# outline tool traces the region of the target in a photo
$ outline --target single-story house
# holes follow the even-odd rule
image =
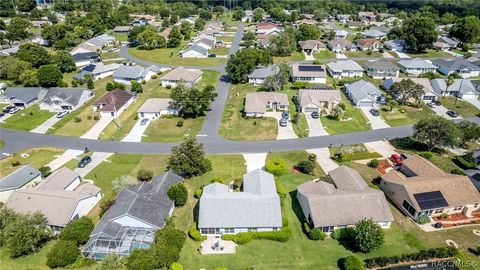
[[[371,60],[373,61],[368,61],[365,63],[365,67],[367,74],[371,77],[375,79],[380,79],[394,77],[398,77],[400,68],[394,64],[390,61],[386,60]]]
[[[198,46],[202,47],[207,50],[211,50],[213,47],[215,43],[215,40],[213,39],[204,38],[197,40],[194,44]]]
[[[350,21],[346,23],[346,26],[351,29],[357,29],[363,27],[364,24],[362,22],[358,21]]]
[[[175,108],[173,100],[169,98],[151,98],[147,99],[137,111],[138,117],[141,118],[147,118],[153,120],[159,118],[163,115],[177,115],[179,110]]]
[[[171,30],[172,32],[172,27],[168,27],[164,29],[159,33],[160,36],[165,38],[167,41],[169,38]]]
[[[411,58],[413,59],[409,59],[399,60],[398,64],[403,72],[409,74],[419,75],[423,73],[430,72],[431,72],[435,73],[437,68],[435,65],[434,65],[429,61],[417,58]]]
[[[83,80],[85,79],[85,75],[89,74],[91,75],[93,80],[95,81],[109,76],[113,76],[114,72],[122,65],[117,63],[105,64],[102,62],[98,62],[100,63],[87,64],[89,65],[83,67],[78,74],[75,74],[73,78],[79,80]]]
[[[143,81],[149,81],[153,75],[156,75],[161,70],[158,66],[154,65],[144,68],[140,66],[120,65],[113,75],[114,81],[125,84],[130,85],[132,81],[142,82]]]
[[[326,66],[329,73],[333,78],[352,77],[359,77],[363,76],[364,69],[357,63],[355,61],[351,60],[338,60],[340,61],[332,62],[328,63]]]
[[[335,29],[334,32],[334,39],[338,40],[339,39],[345,39],[347,38],[348,32],[346,30],[340,29]]]
[[[102,48],[109,45],[114,45],[116,39],[114,36],[106,34],[101,34],[101,35],[94,37],[84,42],[88,44],[89,44]]]
[[[446,43],[438,41],[437,41],[432,44],[433,48],[439,50],[444,51],[448,51],[450,49],[450,45],[449,45]]]
[[[476,90],[474,86],[469,79],[456,79],[452,85],[447,88],[446,84],[445,79],[436,78],[430,81],[433,89],[439,96],[456,96],[463,99],[476,99],[480,94],[480,92]]]
[[[326,48],[325,44],[318,40],[307,40],[305,41],[299,41],[299,45],[302,51],[307,54],[310,55],[310,54],[315,53],[322,50],[325,50]]]
[[[193,86],[193,85],[201,80],[202,76],[202,71],[198,69],[187,69],[183,67],[180,66],[172,70],[171,71],[160,78],[161,85],[164,87],[175,87],[178,83],[182,82],[189,86]]]
[[[133,26],[116,26],[113,30],[114,33],[128,33],[132,27]]]
[[[358,12],[358,18],[362,20],[375,20],[375,14],[374,12],[364,11],[360,11],[362,12]]]
[[[415,83],[421,85],[424,92],[424,93],[421,98],[423,101],[428,102],[434,101],[438,99],[440,95],[436,92],[434,91],[429,79],[427,78],[389,78],[384,81],[383,86],[384,88],[388,90],[391,88],[393,84],[397,82],[401,82],[402,80],[409,79],[413,81]]]
[[[446,173],[429,161],[417,155],[412,155],[403,161],[399,170],[392,170],[381,176],[380,187],[391,200],[406,214],[415,219],[423,215],[430,216],[438,216],[442,214],[463,214],[468,217],[471,217],[473,211],[478,211],[480,204],[480,194],[467,176]]]
[[[41,172],[37,169],[30,165],[25,165],[4,177],[0,181],[0,202],[5,203],[11,194],[16,190],[27,188],[34,186],[39,183],[42,179]]]
[[[339,90],[326,90],[304,89],[300,89],[298,92],[298,100],[299,104],[300,112],[306,113],[315,112],[322,113],[324,112],[328,114],[333,108],[341,102],[341,95]]]
[[[329,172],[329,175],[332,179],[333,183],[329,183],[324,181],[309,181],[304,183],[297,187],[297,198],[304,214],[309,224],[314,228],[318,228],[327,233],[331,233],[336,229],[350,227],[355,225],[359,221],[366,218],[371,220],[383,228],[389,228],[394,219],[384,194],[383,192],[369,187],[367,183],[357,171],[344,165]]]
[[[479,76],[480,72],[480,67],[467,61],[463,59],[455,59],[451,60],[443,59],[436,59],[432,61],[433,65],[437,66],[439,72],[445,75],[449,75],[453,73],[457,73],[463,78],[467,78]]]
[[[37,87],[8,87],[4,90],[0,89],[0,103],[8,104],[13,105],[19,107],[27,107],[31,105],[40,100],[42,100],[47,90],[43,88]]]
[[[179,52],[180,56],[186,58],[207,58],[209,54],[207,49],[205,47],[195,44],[191,46],[184,50]]]
[[[359,50],[363,51],[372,50],[374,51],[379,49],[383,46],[381,42],[377,41],[376,39],[370,38],[367,38],[363,39],[358,39],[354,41],[355,44]]]
[[[165,226],[168,219],[172,214],[174,209],[174,202],[170,200],[167,194],[169,187],[174,184],[182,182],[183,178],[170,171],[154,177],[150,182],[142,182],[136,186],[132,187],[125,187],[118,193],[112,206],[107,210],[91,233],[88,241],[83,248],[82,252],[85,257],[100,260],[108,255],[129,256],[135,249],[148,248],[155,240],[155,232]]]
[[[353,43],[346,39],[338,39],[336,40],[331,40],[327,43],[327,47],[332,51],[336,53],[341,53],[347,51],[354,51],[356,50],[356,46]]]
[[[396,39],[394,40],[388,40],[384,42],[385,49],[386,48],[390,50],[397,51],[401,52],[404,51],[406,44],[404,40]]]
[[[73,55],[81,53],[96,52],[98,53],[102,48],[102,47],[85,42],[83,42],[76,46],[71,52],[70,50],[70,54]]]
[[[204,30],[210,30],[214,32],[214,35],[219,34],[223,31],[223,23],[219,21],[210,21],[205,25]]]
[[[71,111],[75,110],[86,103],[93,97],[93,93],[90,89],[74,88],[49,88],[46,93],[44,97],[39,104],[40,109],[47,110],[52,112],[63,111]]]
[[[88,65],[94,63],[101,62],[101,59],[98,53],[99,52],[93,51],[91,52],[82,52],[74,54],[72,54],[72,58],[74,59],[76,67],[80,67]]]
[[[350,21],[350,19],[351,15],[349,14],[338,14],[335,16],[337,20],[345,24],[346,23]]]
[[[285,93],[267,92],[255,92],[246,94],[245,103],[245,107],[244,111],[246,117],[263,117],[265,113],[269,110],[276,111],[283,111],[288,110],[288,97]]]
[[[290,74],[293,82],[298,82],[318,83],[325,84],[326,82],[327,74],[324,66],[320,65],[306,64],[295,63],[291,65],[291,69]]]
[[[362,79],[356,82],[349,84],[345,84],[345,91],[347,95],[355,106],[360,107],[374,107],[378,104],[385,104],[386,101],[385,96],[380,90],[371,83]]]
[[[99,99],[93,104],[93,110],[100,112],[100,115],[110,117],[108,116],[118,117],[129,105],[135,101],[136,97],[135,93],[129,91],[116,89],[115,90],[109,91]]]
[[[102,196],[99,188],[89,182],[83,183],[79,174],[65,167],[63,167],[54,172],[35,186],[30,188],[20,189],[12,193],[5,204],[8,207],[19,213],[25,214],[39,211],[46,217],[49,227],[57,231],[64,227],[70,221],[87,215],[95,206],[100,200]]]
[[[276,231],[282,228],[282,216],[279,196],[278,196],[273,175],[260,169],[258,169],[244,175],[243,180],[243,191],[239,192],[230,192],[228,186],[216,182],[208,185],[203,188],[203,193],[199,202],[198,227],[202,235],[208,235],[235,234],[243,232],[251,232]]]
[[[256,28],[256,34],[266,34],[264,35],[278,34],[282,31],[281,26],[280,28],[278,24],[268,21],[263,21],[265,22],[261,22],[257,23]]]
[[[369,29],[362,32],[361,33],[362,37],[364,38],[381,39],[387,36],[387,34],[379,30],[375,29]]]
[[[262,35],[257,35],[257,37],[256,42],[258,47],[264,48],[269,47],[271,43],[272,35],[266,35],[260,34]]]
[[[254,69],[254,71],[248,75],[248,82],[251,84],[255,85],[259,85],[263,84],[263,83],[268,76],[272,76],[278,73],[280,71],[279,70],[278,66],[274,65],[266,67],[261,67]]]
[[[438,38],[436,42],[439,42],[444,43],[448,45],[448,48],[456,48],[458,46],[459,42],[447,36],[442,36]]]

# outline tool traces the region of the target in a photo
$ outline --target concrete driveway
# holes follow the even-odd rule
[[[305,115],[306,119],[309,129],[309,137],[322,136],[330,135],[325,131],[325,130],[320,120],[321,119],[316,119],[312,118],[311,113],[306,113]]]
[[[80,150],[67,149],[62,155],[61,155],[57,157],[52,161],[46,165],[46,166],[50,167],[52,171],[56,170],[64,165],[72,159],[79,155],[80,155],[84,152]]]
[[[379,116],[373,116],[370,112],[371,107],[360,107],[360,109],[367,118],[371,125],[371,127],[373,130],[378,129],[389,128],[390,126]]]
[[[395,58],[395,57],[386,51],[385,50],[382,54],[383,58]]]
[[[59,118],[55,115],[53,116],[45,121],[45,122],[35,128],[36,129],[31,130],[31,132],[44,134],[55,124],[63,118]]]
[[[349,58],[345,55],[340,53],[336,53],[336,58],[339,59],[346,59]]]
[[[305,57],[306,62],[307,61],[312,61],[316,59],[314,57],[312,52],[311,54],[304,53]]]
[[[277,140],[290,139],[294,138],[298,138],[298,137],[295,133],[291,122],[290,121],[290,120],[287,121],[287,125],[286,127],[282,127],[279,125],[279,121],[282,117],[282,112],[266,112],[264,117],[270,117],[275,118],[278,126]]]
[[[249,172],[253,171],[257,169],[261,169],[265,166],[266,156],[267,158],[267,153],[257,153],[253,154],[243,154],[244,160],[245,158],[247,168],[247,172]]]
[[[330,153],[329,148],[325,147],[327,148],[306,149],[306,152],[311,153],[316,155],[316,160],[324,172],[328,174],[331,171],[339,167],[339,165],[333,161],[330,157]]]
[[[95,152],[91,155],[92,161],[83,168],[79,168],[77,167],[74,171],[76,172],[83,178],[96,167],[102,162],[113,154],[114,153],[100,152]]]
[[[477,99],[463,99],[467,102],[473,105],[479,109],[480,109],[480,101]]]
[[[98,139],[99,136],[103,130],[113,119],[113,117],[109,116],[107,117],[103,117],[99,120],[97,122],[89,131],[79,138],[90,139]]]
[[[435,106],[432,108],[431,109],[438,115],[446,118],[451,120],[452,119],[459,119],[463,117],[452,118],[445,113],[449,110],[442,105],[439,106]]]
[[[387,141],[376,141],[374,142],[364,143],[365,147],[371,152],[376,152],[383,156],[383,157],[388,158],[394,153],[398,153],[394,147]]]
[[[398,55],[399,58],[411,58],[410,56],[405,53],[401,51],[396,50],[392,50]]]
[[[127,136],[122,139],[121,141],[130,142],[141,142],[142,137],[145,131],[149,125],[152,120],[149,120],[146,124],[142,125],[140,124],[142,119],[139,119],[135,124]],[[161,119],[159,119],[155,121],[161,121]]]

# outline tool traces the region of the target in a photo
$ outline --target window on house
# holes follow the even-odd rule
[[[225,228],[224,231],[224,233],[229,234],[233,234],[235,232],[234,228]]]
[[[247,231],[250,232],[256,232],[257,230],[257,228],[248,228]]]
[[[463,208],[463,206],[457,206],[459,207],[455,207],[454,210],[455,211],[461,211]]]
[[[415,216],[415,210],[410,204],[408,201],[404,200],[402,205],[405,210],[413,216]]]

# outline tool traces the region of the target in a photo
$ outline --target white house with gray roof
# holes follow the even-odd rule
[[[33,104],[38,101],[43,99],[47,91],[48,90],[43,88],[37,87],[7,87],[5,90],[0,89],[0,103],[13,105],[19,107],[27,107]]]
[[[122,65],[113,73],[114,81],[125,84],[130,85],[132,81],[142,82],[143,80],[148,81],[152,78],[151,77],[161,71],[160,67],[153,65],[146,68],[139,66]]]
[[[243,191],[239,192],[232,192],[227,185],[217,183],[213,183],[204,187],[202,195],[199,202],[199,207],[198,228],[202,234],[207,235],[236,234],[242,232],[247,232],[276,231],[282,228],[282,216],[279,196],[278,196],[273,175],[263,170],[258,169],[244,175],[243,182]]]
[[[52,112],[63,111],[72,111],[85,104],[90,99],[93,97],[93,93],[91,90],[79,88],[49,88],[46,93],[46,94],[42,100],[39,104],[40,109],[44,110],[48,110]]]
[[[438,67],[439,72],[445,75],[449,75],[453,73],[457,73],[463,78],[467,78],[479,76],[480,71],[480,67],[463,59],[454,59],[450,60],[442,59],[435,59],[431,63]]]
[[[115,254],[121,256],[128,256],[134,250],[143,248],[147,248],[155,241],[155,232],[165,226],[166,222],[173,212],[174,208],[174,202],[168,198],[167,192],[169,187],[174,184],[181,182],[183,178],[173,172],[169,171],[154,177],[151,182],[142,182],[136,186],[123,188],[118,194],[115,199],[115,203],[107,210],[91,233],[90,238],[83,248],[82,252],[85,257],[100,260],[106,256],[111,254]]]
[[[176,108],[173,100],[169,98],[151,98],[147,99],[137,111],[138,117],[141,118],[147,118],[152,120],[160,117],[163,115],[174,115],[178,114],[178,109]]]
[[[463,99],[476,99],[480,94],[475,88],[471,81],[467,79],[456,79],[452,85],[447,88],[446,84],[445,79],[441,79],[437,78],[439,79],[434,79],[430,81],[433,89],[439,96],[456,96]]]
[[[389,228],[391,223],[394,219],[384,194],[382,191],[370,188],[360,174],[355,170],[346,166],[342,166],[328,173],[334,183],[330,183],[323,181],[308,181],[297,187],[297,198],[307,221],[315,228],[318,228],[327,233],[332,233],[335,229],[353,226],[359,221],[366,218],[371,219],[383,228]]]
[[[298,97],[297,99],[299,103],[300,111],[304,113],[314,112],[323,113],[321,112],[329,113],[337,105],[341,102],[341,95],[339,90],[326,90],[304,89],[300,89],[298,92]]]
[[[263,84],[263,83],[268,76],[272,76],[278,73],[280,67],[276,66],[272,65],[272,66],[265,67],[261,67],[254,69],[254,71],[248,75],[248,82],[253,85],[259,85]]]
[[[370,29],[363,31],[361,34],[363,38],[370,38],[377,39],[381,39],[387,36],[387,34],[386,33],[376,29]]]
[[[349,84],[345,84],[345,92],[353,104],[358,107],[373,107],[379,104],[385,104],[386,100],[385,99],[385,95],[376,87],[371,83],[362,79],[356,82]]]
[[[413,59],[409,59],[399,60],[398,64],[400,68],[403,72],[408,74],[419,75],[423,73],[430,72],[431,72],[435,73],[437,69],[438,68],[429,61],[417,58],[411,58]]]
[[[326,65],[328,73],[333,77],[335,78],[350,77],[359,77],[363,76],[364,69],[359,65],[359,64],[352,60],[339,60],[341,61],[331,62]]]
[[[164,87],[174,87],[181,82],[182,82],[188,86],[192,86],[201,80],[202,76],[202,71],[199,69],[193,69],[185,68],[180,66],[172,70],[160,78],[161,85]]]
[[[0,202],[5,203],[11,194],[16,190],[31,187],[37,184],[41,181],[41,172],[37,169],[30,165],[25,165],[6,176],[0,179]]]
[[[74,75],[74,78],[78,80],[85,80],[85,76],[88,74],[92,76],[93,81],[104,78],[110,76],[112,76],[114,73],[121,65],[117,63],[105,64],[103,62],[99,62],[97,63],[92,63],[85,66],[81,69],[79,73]]]
[[[186,58],[207,58],[208,56],[208,49],[203,46],[201,46],[198,44],[193,44],[193,45],[184,50],[179,52],[180,56]]]

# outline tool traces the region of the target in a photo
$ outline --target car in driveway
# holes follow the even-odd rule
[[[390,160],[395,164],[393,165],[400,166],[402,163],[402,157],[399,155],[395,153],[394,153],[390,156]]]
[[[140,125],[146,125],[148,121],[148,118],[143,118],[140,123]]]
[[[11,114],[14,114],[18,112],[19,110],[20,112],[20,109],[16,107],[15,107],[9,110],[10,115]]]
[[[431,109],[432,108],[436,107],[436,104],[433,102],[429,102],[428,104],[427,102],[427,107],[428,105]]]
[[[373,109],[373,108],[368,111],[374,116],[379,116],[380,114],[379,110],[377,109]]]
[[[91,162],[92,160],[90,156],[86,156],[82,158],[78,164],[78,168],[83,168]]]
[[[6,115],[4,113],[0,113],[0,118],[4,116]]]
[[[282,127],[286,127],[287,125],[287,120],[284,118],[283,118],[279,120],[279,125]]]
[[[287,111],[283,111],[282,114],[282,118],[287,119],[288,121],[289,117],[289,112]]]
[[[319,117],[319,116],[318,112],[313,112],[312,111],[311,116],[313,119],[318,119]]]
[[[3,109],[3,113],[9,113],[11,109],[12,111],[12,109],[16,107],[14,106],[10,105],[8,106]]]
[[[62,118],[68,114],[68,111],[59,111],[61,112],[57,112],[56,117],[58,118]]]
[[[458,117],[458,113],[457,113],[454,111],[450,110],[446,112],[447,115],[453,118],[457,118]]]

